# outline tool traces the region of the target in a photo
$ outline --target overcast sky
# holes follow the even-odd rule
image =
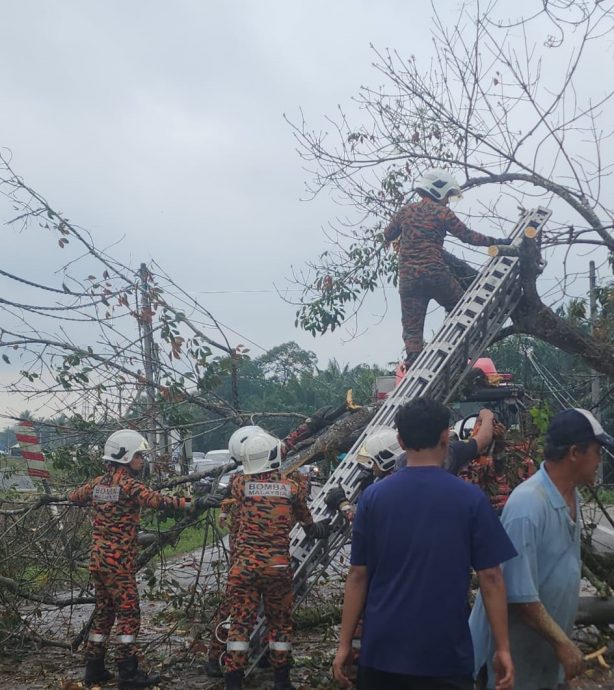
[[[302,202],[305,175],[290,130],[282,115],[297,119],[300,107],[315,128],[341,104],[346,105],[362,84],[379,85],[370,44],[424,57],[430,55],[430,4],[399,0],[272,1],[126,0],[24,0],[3,4],[0,26],[0,145],[10,148],[17,172],[73,221],[89,229],[100,247],[126,237],[111,253],[134,265],[154,258],[188,291],[238,334],[236,343],[248,340],[265,349],[291,339],[316,352],[323,366],[331,356],[349,364],[390,362],[401,354],[400,311],[396,290],[388,290],[389,309],[380,321],[383,300],[372,302],[360,321],[366,332],[356,339],[343,332],[315,339],[293,327],[294,309],[280,301],[272,284],[283,285],[291,265],[299,266],[325,248],[321,229],[341,211],[327,196]],[[31,236],[6,227],[3,231],[1,267],[18,266],[22,275],[49,279],[49,252]],[[436,3],[444,15],[455,16],[457,2]]]

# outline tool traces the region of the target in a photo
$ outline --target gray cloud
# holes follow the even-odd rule
[[[51,3],[23,0],[4,5],[0,41],[1,76],[0,143],[13,151],[15,166],[28,182],[76,222],[89,229],[103,247],[126,237],[112,252],[135,265],[152,257],[224,322],[265,348],[292,339],[316,351],[323,365],[330,356],[353,364],[362,361],[382,363],[395,359],[401,350],[398,296],[393,289],[386,292],[391,307],[381,323],[378,318],[385,308],[382,293],[368,302],[359,325],[370,329],[358,339],[338,333],[315,339],[294,329],[294,310],[270,292],[240,292],[269,290],[302,261],[325,247],[320,229],[344,211],[325,195],[310,203],[300,202],[306,177],[283,113],[296,117],[301,106],[314,126],[325,126],[324,114],[333,114],[338,103],[346,105],[362,83],[378,84],[369,43],[429,58],[430,5],[397,0],[316,2],[157,0],[67,0]],[[59,261],[53,238],[8,228],[2,232],[3,265],[17,266],[21,273],[54,279],[50,273]],[[1,218],[10,218],[10,208],[0,202]]]

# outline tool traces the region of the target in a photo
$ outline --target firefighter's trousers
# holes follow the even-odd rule
[[[115,621],[118,646],[117,658],[121,659],[134,655],[137,651],[136,640],[140,625],[140,608],[136,581],[134,573],[111,571],[92,571],[91,576],[92,582],[95,588],[95,607],[91,626],[88,635],[85,651],[86,658],[99,658],[104,656],[107,642]]]
[[[290,662],[292,627],[291,612],[293,599],[292,590],[292,574],[289,565],[279,567],[258,565],[251,563],[249,568],[238,564],[231,567],[228,579],[228,593],[231,604],[231,625],[228,637],[225,664],[226,673],[247,667],[248,658],[249,639],[254,627],[261,598],[264,606],[264,612],[269,632],[268,636],[270,660],[273,667],[287,666]]]
[[[415,357],[423,348],[423,335],[424,325],[428,304],[431,299],[435,300],[449,312],[454,308],[478,273],[463,261],[444,251],[445,265],[427,269],[424,273],[405,275],[401,272],[399,282],[399,288],[401,303],[403,338],[408,358]]]
[[[208,657],[211,662],[219,662],[222,655],[226,649],[226,642],[227,632],[224,628],[224,622],[230,617],[231,609],[228,586],[224,593],[221,601],[213,618],[210,629],[210,639],[208,653]]]

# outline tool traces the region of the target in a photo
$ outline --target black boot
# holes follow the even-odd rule
[[[157,684],[160,680],[160,674],[153,674],[149,675],[138,668],[138,660],[136,656],[132,656],[117,661],[119,674],[118,681],[118,690],[130,690],[134,688],[146,688]]]
[[[84,681],[85,685],[88,686],[105,683],[113,678],[113,674],[105,668],[104,656],[103,657],[95,658],[86,659],[86,663]]]
[[[282,666],[274,669],[274,690],[296,690],[295,686],[291,682],[289,678],[290,666]]]
[[[220,678],[223,676],[223,672],[219,662],[217,659],[209,658],[205,665],[205,671],[206,675],[212,678]]]
[[[243,690],[243,680],[244,674],[242,669],[240,669],[224,674],[225,682],[225,690]]]
[[[267,650],[267,652],[262,655],[257,664],[258,668],[265,669],[267,669],[271,667],[270,658]]]

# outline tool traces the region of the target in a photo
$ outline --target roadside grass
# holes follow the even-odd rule
[[[597,487],[596,491],[599,498],[604,505],[609,506],[614,506],[614,488],[612,485],[610,485]]]
[[[219,508],[207,512],[196,525],[185,528],[181,533],[176,543],[165,546],[160,555],[166,559],[191,552],[214,543],[218,535],[225,535],[227,531],[219,526],[218,521]],[[165,519],[160,519],[155,516],[144,517],[141,522],[141,529],[153,532],[165,532],[173,528],[177,521],[176,517],[169,517]]]

